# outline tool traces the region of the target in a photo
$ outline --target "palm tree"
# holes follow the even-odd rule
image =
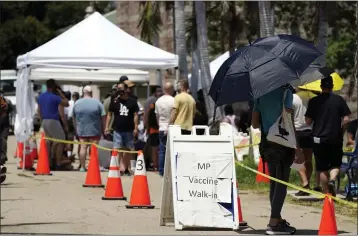
[[[271,6],[271,2],[267,1],[259,1],[258,4],[259,9],[260,29],[260,37],[262,37],[273,36],[274,34],[275,27],[274,22],[274,17],[273,13],[274,13],[273,9]]]
[[[358,76],[358,2],[356,2],[356,48],[354,66],[353,76],[351,76],[348,89],[348,98],[351,98],[354,92],[354,89],[356,85],[357,87],[356,95],[357,97],[357,106],[355,107],[358,107],[358,88],[357,84]],[[358,138],[358,129],[357,132],[356,138]],[[358,108],[357,110],[357,118],[358,116]]]
[[[179,74],[181,79],[188,79],[188,73],[187,58],[186,39],[185,32],[186,34],[185,25],[185,13],[184,11],[185,5],[184,1],[175,1],[174,5],[175,13],[175,31],[176,53],[179,57]]]
[[[152,1],[147,1],[139,3],[141,4],[141,8],[140,19],[137,27],[140,28],[140,38],[150,44],[154,44],[155,38],[159,37],[160,29],[162,25],[162,21],[160,11],[160,2]]]
[[[323,55],[319,57],[316,61],[316,63],[321,65],[324,66],[326,65],[326,58],[325,60],[328,44],[328,27],[329,27],[328,23],[327,14],[328,6],[328,2],[317,2],[317,9],[316,7],[318,18],[318,28],[316,33],[317,37],[317,42],[316,46],[317,48]]]
[[[212,80],[210,70],[210,66],[208,48],[207,24],[206,21],[206,9],[205,2],[201,1],[195,1],[195,7],[197,27],[198,43],[200,54],[201,81],[203,91],[206,110],[208,114],[209,120],[215,117],[211,112],[215,113],[216,107],[212,99],[208,95],[209,90]],[[219,109],[215,116],[216,120],[221,118],[221,112]]]

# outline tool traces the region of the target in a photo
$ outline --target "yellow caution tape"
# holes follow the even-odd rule
[[[94,145],[99,149],[107,151],[114,151],[114,150],[118,152],[125,153],[138,154],[138,151],[133,151],[121,149],[110,148],[106,148],[95,143],[89,142],[82,142],[66,140],[52,138],[48,137],[44,137],[45,140],[48,140],[54,142],[68,144],[86,145]],[[34,136],[30,139],[40,139],[40,137],[38,136]]]
[[[332,199],[342,204],[350,206],[354,208],[358,208],[358,203],[355,203],[344,200],[337,197],[334,197],[330,195],[325,194],[311,190],[300,187],[289,183],[270,176],[251,168],[239,162],[236,162],[238,165],[250,171],[260,175],[267,178],[271,180],[282,184],[292,188],[298,190],[314,195],[324,198],[327,197]]]
[[[240,162],[236,162],[236,164],[250,171],[265,177],[271,180],[282,184],[292,188],[298,190],[314,195],[324,198],[327,197],[332,199],[345,205],[352,206],[350,207],[358,208],[358,203],[356,204],[336,197],[311,190],[306,189],[289,183],[270,176],[249,167]],[[99,149],[110,151],[116,150],[117,152],[128,153],[136,154],[139,152],[137,151],[131,151],[127,150],[110,148],[106,148],[94,143],[88,142],[83,142],[64,140],[46,137],[43,138],[45,139],[54,142],[69,144],[91,145],[94,145]],[[242,148],[259,145],[260,141],[257,142],[258,138],[254,138],[254,142],[253,144],[236,146],[233,148]],[[40,139],[40,137],[38,136],[32,136],[31,139]]]

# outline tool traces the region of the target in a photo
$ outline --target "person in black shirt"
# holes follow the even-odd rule
[[[333,85],[333,78],[330,76],[321,80],[321,85],[322,93],[316,97],[313,98],[309,101],[307,110],[305,115],[307,124],[309,125],[313,124],[312,134],[314,143],[313,148],[316,164],[316,170],[320,175],[320,179],[324,193],[330,193],[335,197],[335,180],[339,173],[340,167],[342,163],[342,158],[343,152],[342,148],[343,144],[343,127],[348,123],[351,112],[348,107],[344,99],[338,95],[332,93]]]
[[[347,146],[354,146],[355,144],[356,133],[358,128],[358,119],[356,119],[352,121],[348,124],[347,133]]]
[[[118,96],[114,98],[111,102],[109,106],[109,111],[107,115],[105,133],[108,134],[110,133],[110,121],[113,113],[114,117],[113,128],[114,128],[113,139],[113,148],[120,149],[134,150],[134,139],[138,134],[138,114],[139,108],[136,100],[129,97],[127,91],[126,84],[122,83],[118,85]],[[127,153],[120,153],[121,165],[121,174],[131,175],[130,164],[130,160],[133,154]]]
[[[2,91],[0,91],[0,165],[4,165],[7,160],[7,141],[9,133],[10,125],[10,115],[13,110],[13,108],[12,104],[9,100],[5,98]]]

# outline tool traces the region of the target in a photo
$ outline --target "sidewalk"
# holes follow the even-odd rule
[[[163,180],[156,174],[148,172],[148,180],[152,202],[156,208],[152,210],[141,209],[131,210],[125,208],[126,201],[106,201],[100,200],[104,193],[104,189],[88,188],[82,188],[86,174],[79,172],[53,172],[53,176],[33,176],[32,173],[16,169],[16,160],[12,158],[15,146],[14,136],[9,138],[9,161],[7,165],[9,173],[5,182],[1,187],[1,218],[1,234],[14,233],[78,234],[89,235],[93,234],[108,235],[127,235],[131,234],[140,235],[188,235],[234,235],[238,233],[227,231],[175,231],[173,226],[159,227],[159,220],[162,185]],[[244,220],[253,228],[240,232],[242,234],[263,234],[270,211],[267,197],[246,192],[240,194],[243,207]],[[297,234],[306,234],[316,235],[320,223],[321,211],[314,208],[285,204],[283,212],[283,216],[298,230]],[[357,235],[357,222],[343,216],[337,216],[337,223],[340,233]],[[122,179],[125,197],[129,198],[132,181],[132,177],[123,177]],[[102,180],[104,184],[108,173],[102,173]]]

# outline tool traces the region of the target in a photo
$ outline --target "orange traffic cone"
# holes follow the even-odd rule
[[[91,147],[91,151],[89,164],[87,172],[86,180],[84,185],[82,186],[85,187],[102,187],[103,189],[104,185],[102,184],[99,166],[98,153],[97,149],[95,145],[92,145]]]
[[[23,156],[23,152],[24,146],[22,142],[17,142],[17,150],[16,148],[14,158],[19,158]]]
[[[139,151],[137,160],[135,174],[132,186],[132,191],[131,193],[130,204],[125,206],[127,207],[125,208],[141,208],[154,209],[155,205],[151,205],[150,196],[147,179],[144,158],[142,151]]]
[[[243,227],[247,226],[247,222],[243,220],[242,210],[241,207],[241,203],[239,195],[238,183],[237,185],[237,202],[238,212],[239,226]]]
[[[42,137],[40,141],[40,153],[39,158],[37,164],[36,173],[35,171],[34,175],[52,175],[52,173],[50,171],[49,158],[47,150],[46,141],[44,138],[44,134],[42,134]]]
[[[336,221],[335,212],[333,200],[331,199],[326,196],[324,201],[323,208],[320,225],[318,235],[338,235],[338,233]]]
[[[256,177],[256,182],[259,183],[261,182],[268,183],[271,181],[269,179],[259,174],[257,174]],[[257,171],[261,172],[262,174],[264,170],[263,165],[262,157],[260,157],[259,162],[258,169]],[[269,175],[269,172],[267,162],[265,162],[265,173],[263,174]]]
[[[24,162],[25,163],[25,167],[24,169],[29,170],[34,170],[33,167],[33,161],[31,157],[30,147],[29,142],[26,142],[25,155],[25,161],[22,155],[21,157],[20,155],[19,160],[19,164],[18,169],[23,169]]]
[[[31,153],[31,157],[33,161],[38,159],[38,155],[37,144],[36,139],[31,139],[30,142]]]
[[[126,197],[124,197],[121,178],[120,177],[120,172],[118,160],[118,152],[114,150],[112,154],[110,165],[107,182],[106,187],[105,196],[101,198],[103,199],[101,200],[126,200]]]

